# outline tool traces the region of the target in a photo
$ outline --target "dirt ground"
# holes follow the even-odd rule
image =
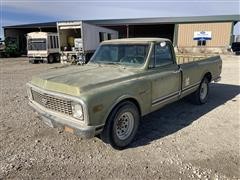
[[[225,54],[223,61],[222,81],[211,85],[209,100],[207,104],[201,106],[193,105],[183,99],[143,118],[136,139],[129,148],[119,151],[113,149],[97,138],[85,140],[60,130],[47,127],[29,107],[25,86],[32,76],[61,65],[57,64],[29,64],[26,58],[6,59],[0,59],[0,179],[123,179],[240,179],[240,63],[240,57]]]

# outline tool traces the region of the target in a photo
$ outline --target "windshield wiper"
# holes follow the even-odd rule
[[[91,61],[91,63],[101,65],[105,65],[103,64],[110,65],[123,65],[119,62],[113,62],[99,61]]]

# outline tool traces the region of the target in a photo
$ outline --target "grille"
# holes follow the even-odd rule
[[[40,93],[33,90],[32,91],[32,96],[34,101],[46,108],[57,112],[63,113],[68,115],[72,115],[72,110],[71,101],[66,100],[54,97],[54,96],[49,95]]]

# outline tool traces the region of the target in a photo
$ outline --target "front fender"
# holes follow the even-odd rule
[[[150,112],[151,106],[151,85],[149,81],[136,80],[136,81],[125,82],[110,86],[96,89],[89,92],[85,95],[85,101],[87,104],[89,112],[89,125],[104,125],[109,115],[114,108],[115,107],[121,102],[125,100],[130,98],[135,100],[138,104],[141,112],[141,115],[144,115]]]

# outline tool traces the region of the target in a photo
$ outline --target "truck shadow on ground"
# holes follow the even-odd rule
[[[235,98],[240,92],[240,86],[235,85],[221,84],[211,84],[210,89],[209,98],[207,103],[203,105],[194,105],[190,103],[187,99],[183,99],[179,101],[169,105],[161,109],[146,116],[141,120],[137,135],[136,136],[135,141],[131,144],[129,148],[134,148],[139,146],[143,146],[149,144],[153,141],[169,135],[174,133],[186,127],[201,117],[219,106],[223,105],[228,101],[232,101],[233,103],[237,103]]]

